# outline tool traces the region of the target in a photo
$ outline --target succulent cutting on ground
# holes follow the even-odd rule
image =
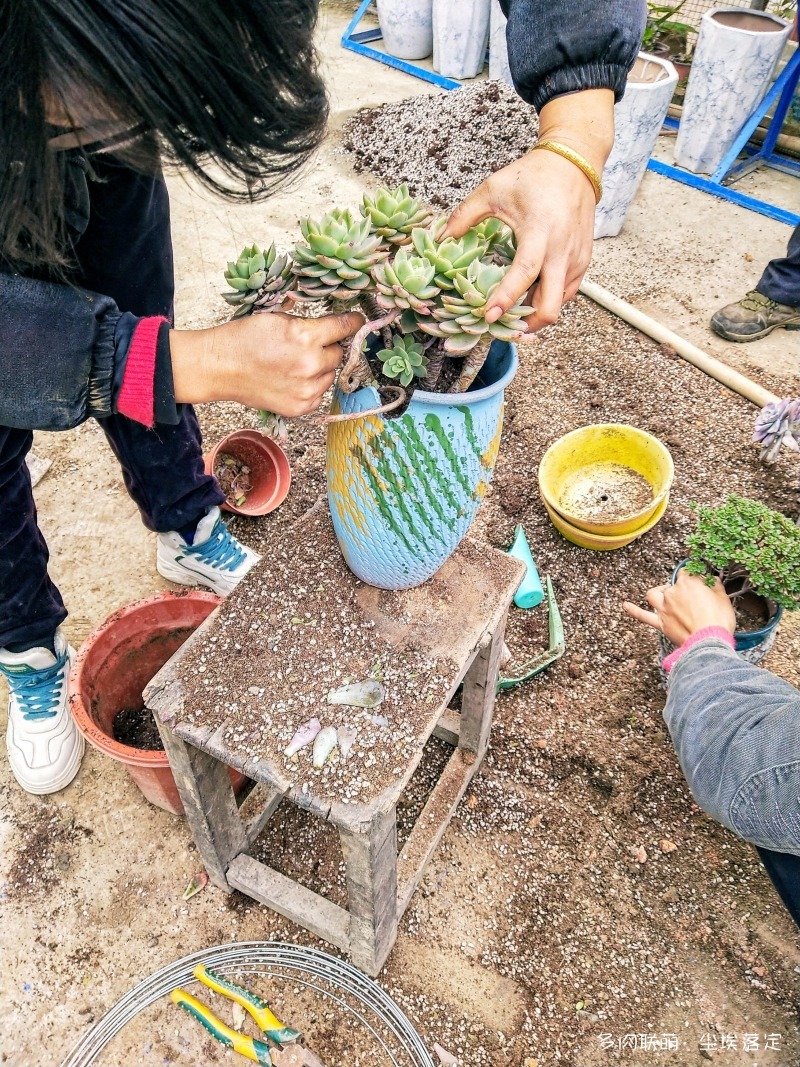
[[[305,219],[300,222],[301,238],[290,252],[280,255],[273,244],[265,254],[255,244],[244,249],[236,261],[229,263],[224,277],[233,290],[224,297],[236,309],[235,316],[279,309],[290,293],[297,300],[321,302],[325,310],[360,309],[367,321],[352,340],[339,376],[339,387],[347,394],[369,383],[394,392],[398,398],[379,410],[401,407],[415,388],[457,393],[467,391],[479,375],[493,339],[513,340],[521,336],[532,309],[520,303],[490,324],[485,317],[493,295],[509,268],[515,252],[514,233],[498,219],[486,219],[461,237],[438,240],[445,219],[432,220],[428,207],[402,184],[393,189],[383,188],[363,199],[360,217],[348,210],[334,209],[319,220]],[[284,432],[282,419],[269,413],[261,413],[266,432]],[[369,343],[375,334],[384,344]]]

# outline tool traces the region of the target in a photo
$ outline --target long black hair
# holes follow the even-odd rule
[[[157,136],[164,161],[185,168],[215,192],[231,199],[263,198],[301,165],[322,140],[327,116],[327,100],[312,39],[319,0],[0,0],[0,255],[16,269],[57,270],[65,261],[65,200],[64,153],[52,150],[52,120],[83,130],[83,140],[101,139],[110,121],[120,128],[146,132],[119,151],[132,167],[153,165],[153,135]]]

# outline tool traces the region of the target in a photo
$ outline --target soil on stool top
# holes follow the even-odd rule
[[[259,569],[230,595],[214,625],[177,672],[183,687],[185,709],[180,722],[216,729],[225,726],[221,741],[244,761],[270,762],[283,777],[318,794],[347,803],[376,796],[406,770],[408,758],[417,746],[421,732],[426,735],[431,712],[446,696],[457,670],[447,658],[435,659],[408,642],[397,648],[376,632],[357,601],[360,583],[349,575],[342,581],[344,567],[328,515],[320,510],[293,528],[293,536],[275,543]],[[342,760],[337,749],[322,769],[312,768],[312,744],[290,758],[283,753],[299,726],[316,716],[324,727],[349,726],[357,736],[348,760]],[[380,706],[369,710],[327,703],[327,693],[343,685],[372,678],[382,681],[386,695]],[[390,614],[390,604],[384,599],[383,610]]]

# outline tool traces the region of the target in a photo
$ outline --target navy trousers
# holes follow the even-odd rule
[[[776,852],[758,848],[758,854],[784,904],[797,925],[800,927],[800,856]]]
[[[790,238],[786,257],[771,261],[767,266],[757,286],[759,292],[778,303],[795,307],[800,306],[800,225],[797,226]]]
[[[162,179],[139,174],[102,156],[92,162],[98,180],[90,182],[90,215],[88,225],[75,246],[79,269],[76,280],[82,287],[114,298],[120,309],[139,316],[172,315],[174,287],[168,196]],[[9,645],[34,647],[48,642],[67,614],[60,593],[47,574],[48,550],[39,528],[26,459],[34,438],[30,431],[0,426],[0,649]],[[204,474],[200,431],[192,407],[182,405],[178,425],[158,425],[152,430],[119,415],[98,420],[120,464],[126,488],[139,508],[145,525],[156,532],[187,528],[224,497],[214,479]]]

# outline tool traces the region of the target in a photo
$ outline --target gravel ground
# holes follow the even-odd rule
[[[413,951],[391,957],[381,978],[428,1039],[453,1050],[470,1066],[568,1063],[587,1067],[610,1062],[599,1035],[681,1031],[679,1052],[660,1051],[657,1063],[701,1064],[700,1044],[708,1033],[782,1032],[782,1056],[769,1061],[783,1067],[797,1060],[798,959],[792,926],[750,848],[702,815],[688,793],[660,714],[664,699],[657,674],[655,637],[621,613],[621,599],[640,600],[646,588],[670,574],[693,523],[690,502],[715,503],[731,491],[757,497],[794,515],[798,512],[797,461],[786,456],[771,471],[760,466],[750,439],[753,411],[749,404],[584,299],[567,306],[559,323],[521,347],[521,369],[509,392],[504,437],[493,486],[472,533],[498,548],[509,545],[516,523],[523,523],[542,575],[552,576],[567,633],[567,656],[538,680],[499,698],[491,749],[401,924]],[[552,440],[578,426],[601,421],[630,422],[661,437],[673,455],[677,474],[667,515],[646,538],[614,553],[588,553],[561,539],[548,520],[535,489],[536,464]],[[463,960],[472,981],[509,982],[514,1027],[468,1024],[468,1013],[452,1013],[415,980],[410,956],[442,938],[445,924],[464,924]],[[295,483],[288,499],[274,516],[232,522],[237,535],[264,552],[315,503],[323,486],[324,431],[308,419],[293,427],[290,448]],[[322,834],[307,817],[277,812],[267,845],[272,864],[343,900],[342,872],[335,836]],[[546,615],[512,609],[507,639],[517,663],[546,644]],[[800,641],[797,630],[786,624],[766,664],[797,684]],[[215,405],[201,412],[208,440],[241,422],[239,411]],[[437,774],[436,751],[423,764],[414,788],[425,793]],[[726,1066],[754,1062],[739,1049],[714,1058]],[[649,1064],[649,1054],[622,1049],[617,1063]],[[315,855],[313,873],[300,860]]]
[[[368,170],[388,184],[408,183],[412,193],[423,197],[436,207],[445,210],[451,209],[487,175],[512,162],[531,147],[538,136],[538,119],[535,111],[502,82],[488,81],[440,95],[412,97],[404,101],[358,112],[344,127],[344,148],[355,156],[357,171]],[[503,122],[487,122],[487,117],[502,111]]]

